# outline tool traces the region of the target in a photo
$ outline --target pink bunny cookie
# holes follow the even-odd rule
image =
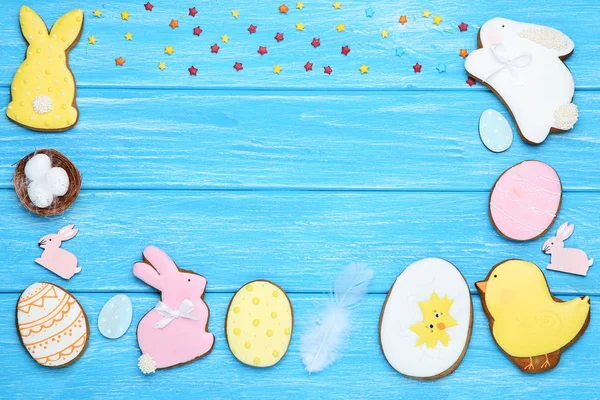
[[[179,269],[166,253],[154,246],[148,246],[143,253],[143,262],[135,263],[133,270],[135,276],[161,292],[161,301],[143,317],[137,328],[137,338],[142,354],[138,362],[139,369],[145,374],[152,373],[159,369],[172,367],[194,361],[210,353],[215,341],[214,335],[208,332],[209,309],[203,298],[204,292],[207,282],[204,277],[191,271]]]
[[[79,273],[82,269],[78,265],[78,259],[70,252],[60,248],[62,242],[71,239],[78,233],[78,229],[74,229],[74,225],[72,224],[61,228],[57,234],[49,234],[44,236],[39,240],[38,245],[44,250],[40,258],[35,259],[35,262],[51,271],[64,279],[69,280],[75,274]]]
[[[586,276],[589,268],[594,262],[593,258],[588,259],[587,253],[579,249],[564,247],[564,240],[568,239],[572,234],[574,230],[574,225],[569,225],[567,221],[558,228],[556,236],[549,238],[544,244],[542,249],[545,254],[551,255],[551,262],[546,269],[557,271]]]

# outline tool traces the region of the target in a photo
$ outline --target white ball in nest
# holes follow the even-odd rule
[[[45,208],[49,207],[52,203],[54,199],[52,192],[47,188],[45,183],[40,181],[32,181],[28,186],[27,192],[30,199],[35,206],[39,208]]]
[[[62,196],[67,193],[69,186],[69,178],[65,170],[59,167],[52,167],[51,159],[45,154],[36,154],[25,164],[25,175],[28,181],[27,193],[32,203],[39,208],[46,208],[50,206],[54,200],[54,196]]]
[[[42,179],[48,172],[52,168],[51,159],[45,154],[36,154],[26,163],[24,172],[27,179],[31,181]]]
[[[66,194],[68,190],[69,186],[69,178],[66,172],[63,168],[58,167],[54,167],[50,169],[46,175],[46,181],[49,188],[53,195],[58,196],[62,196]]]

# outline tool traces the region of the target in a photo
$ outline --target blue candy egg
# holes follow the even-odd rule
[[[101,334],[110,339],[117,339],[126,333],[131,323],[133,314],[132,311],[132,303],[128,296],[120,294],[111,298],[103,307],[98,318],[98,327]]]
[[[513,134],[510,125],[504,116],[495,110],[489,109],[482,113],[479,124],[479,129],[480,137],[484,145],[491,151],[497,153],[504,152],[511,146],[513,139]]]

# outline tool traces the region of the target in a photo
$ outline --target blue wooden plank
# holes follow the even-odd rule
[[[341,359],[322,373],[310,375],[304,370],[299,354],[299,340],[327,299],[327,295],[291,295],[295,318],[295,328],[289,351],[279,364],[270,369],[256,369],[242,365],[229,353],[223,331],[224,318],[231,294],[207,294],[206,300],[211,309],[209,328],[217,337],[214,351],[204,359],[175,369],[159,371],[153,376],[142,376],[136,365],[140,354],[135,337],[135,327],[143,314],[156,304],[158,294],[131,294],[134,310],[132,328],[120,339],[112,341],[101,336],[97,328],[97,315],[111,293],[77,295],[89,318],[92,333],[87,351],[75,364],[60,370],[46,369],[37,365],[22,347],[17,336],[13,308],[17,300],[18,294],[0,294],[0,307],[5,311],[0,316],[0,335],[3,351],[0,366],[6,373],[0,374],[0,387],[14,399],[81,397],[96,399],[109,397],[128,398],[261,398],[345,399],[352,398],[431,398],[458,399],[474,396],[485,399],[504,398],[551,397],[558,399],[572,398],[575,392],[579,400],[597,398],[597,371],[600,366],[600,322],[593,317],[587,331],[578,342],[564,353],[557,368],[548,372],[534,375],[522,373],[502,354],[490,336],[487,319],[483,314],[478,296],[474,297],[474,322],[471,344],[461,365],[454,373],[438,381],[425,382],[404,378],[389,366],[381,353],[378,340],[378,319],[385,295],[369,295],[356,311],[347,349]],[[24,384],[24,377],[36,384]],[[592,304],[600,299],[594,296]]]
[[[59,5],[45,1],[5,0],[3,4],[3,26],[0,30],[0,84],[8,85],[23,58],[25,47],[18,25],[18,9],[24,3],[31,6],[50,24],[66,11],[82,7],[86,14],[84,36],[70,57],[71,66],[80,85],[108,86],[282,88],[362,88],[367,89],[468,88],[462,58],[458,56],[461,47],[471,51],[477,47],[477,28],[488,19],[499,16],[552,26],[566,33],[576,41],[576,52],[567,62],[579,88],[598,87],[596,38],[600,35],[593,2],[581,0],[571,1],[549,0],[542,6],[532,1],[506,0],[491,7],[486,0],[431,1],[421,4],[402,4],[392,0],[372,2],[344,1],[341,10],[335,10],[330,0],[306,2],[304,10],[296,10],[292,1],[287,16],[277,12],[281,1],[266,1],[259,8],[253,0],[220,3],[158,0],[152,12],[144,10],[143,1],[129,0],[111,4],[94,1],[64,0]],[[200,13],[195,17],[180,18],[180,28],[170,29],[169,22],[185,15],[194,3]],[[199,68],[198,76],[190,76],[187,70],[192,64]],[[243,62],[244,70],[237,73],[232,67],[235,61]],[[369,74],[361,75],[358,69],[363,63],[370,66]],[[422,73],[416,75],[411,67],[417,62],[423,65]],[[463,21],[469,24],[468,32],[459,32],[457,26]],[[256,52],[260,45],[268,47],[268,54],[262,57]],[[302,66],[308,61],[314,62],[314,71],[306,72]],[[96,36],[97,44],[87,48],[88,35]],[[447,73],[440,74],[436,69],[439,63],[447,64]],[[125,9],[131,14],[129,21],[121,21],[120,14]],[[211,54],[210,46],[217,43],[222,47],[218,54]],[[321,38],[321,46],[315,49],[310,44],[314,37]],[[344,57],[340,51],[343,45],[350,45],[351,53]],[[114,59],[122,57],[127,61],[123,67],[116,67]],[[407,15],[410,21],[404,25],[398,24],[399,15]],[[438,27],[431,20],[438,13],[444,20]],[[204,29],[200,37],[193,35],[192,30],[196,25]],[[277,63],[283,67],[282,75],[274,75],[273,68]],[[367,7],[374,8],[375,15],[368,19],[364,13]],[[395,56],[395,50],[400,47],[407,49],[404,57]],[[273,37],[282,31],[286,38],[278,44]],[[421,13],[427,7],[434,13],[428,20]],[[251,36],[247,30],[251,23],[257,26],[257,32]],[[294,25],[302,21],[306,27],[304,31],[296,31]],[[331,76],[324,74],[323,67],[329,65],[334,69]],[[170,57],[164,53],[164,46],[176,48]],[[99,8],[104,15],[95,19],[91,12]],[[338,23],[346,24],[346,32],[336,32]],[[158,61],[167,62],[167,70],[158,70]],[[232,8],[239,10],[240,16],[235,20],[231,15]],[[228,44],[220,42],[223,33],[230,37]],[[125,41],[124,34],[133,33],[133,41]],[[383,40],[380,32],[389,30],[389,37]],[[484,90],[480,84],[472,90]]]
[[[487,191],[505,169],[525,159],[541,159],[557,169],[566,190],[600,190],[600,164],[596,160],[600,149],[596,126],[600,125],[600,95],[596,92],[579,92],[575,98],[581,109],[581,119],[571,132],[552,135],[540,146],[528,146],[516,135],[513,147],[503,154],[490,153],[481,143],[477,127],[481,113],[490,107],[499,110],[509,117],[504,107],[490,92],[464,93],[438,91],[395,93],[332,92],[328,94],[307,92],[268,92],[132,90],[81,89],[79,93],[80,122],[74,129],[62,134],[39,134],[17,126],[0,115],[0,187],[11,187],[14,163],[36,148],[52,147],[66,154],[82,170],[84,188],[112,189],[221,188],[349,189],[456,190]]]
[[[182,268],[194,269],[208,278],[208,292],[235,290],[248,281],[260,278],[273,280],[293,292],[325,292],[329,290],[332,275],[352,262],[367,262],[376,271],[371,292],[385,293],[402,270],[417,259],[428,257],[441,257],[453,262],[462,272],[470,284],[485,277],[493,265],[507,258],[523,258],[544,267],[550,260],[540,249],[546,237],[525,243],[510,242],[495,232],[487,217],[487,193],[424,193],[317,192],[103,191],[84,191],[72,207],[62,216],[44,220],[21,207],[14,193],[0,190],[0,208],[3,212],[0,234],[5,244],[2,254],[5,273],[0,274],[0,291],[21,291],[34,281],[42,279],[64,284],[67,289],[77,292],[152,291],[149,287],[133,277],[131,270],[134,262],[139,261],[144,247],[151,244],[163,247]],[[558,223],[568,221],[575,224],[575,233],[567,242],[567,247],[581,247],[598,260],[600,215],[600,192],[588,193],[569,193],[564,196]],[[42,252],[36,245],[39,238],[72,222],[81,230],[76,238],[64,243],[64,248],[78,255],[83,271],[68,281],[64,281],[33,262]],[[548,271],[547,275],[551,288],[558,293],[600,294],[600,274],[593,265],[588,276],[583,277]]]

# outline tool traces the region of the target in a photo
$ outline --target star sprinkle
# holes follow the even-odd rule
[[[259,46],[258,50],[256,51],[262,56],[267,53],[268,53],[267,48],[264,46]]]
[[[243,69],[243,67],[242,63],[238,62],[235,62],[234,66],[232,67],[238,71],[239,71]]]
[[[97,41],[94,35],[88,37],[88,43],[92,45],[95,45]]]
[[[257,29],[257,27],[251,24],[249,28],[248,29],[249,33],[251,34],[256,33]]]
[[[123,66],[125,62],[125,61],[122,57],[118,57],[120,58],[115,59],[115,62],[117,66]]]
[[[341,23],[336,26],[336,30],[339,32],[341,32],[345,31],[345,24],[341,24]]]
[[[164,52],[169,55],[171,55],[174,51],[174,47],[172,46],[166,46]]]
[[[434,24],[439,25],[442,21],[442,19],[440,15],[436,15],[435,17],[434,15],[433,22]]]
[[[400,47],[398,48],[396,48],[395,53],[396,56],[401,57],[405,54],[405,52],[404,48]]]
[[[102,16],[102,12],[98,9],[97,9],[93,11],[93,16],[98,18]]]
[[[193,65],[189,68],[188,69],[190,76],[196,76],[197,74],[198,69],[196,68]]]
[[[462,24],[458,25],[458,27],[461,32],[467,31],[468,29],[468,24],[467,24],[463,22],[460,23]]]
[[[311,41],[311,45],[315,48],[319,46],[320,46],[320,39],[318,38],[313,38],[312,43]]]
[[[164,71],[166,69],[166,65],[165,63],[161,61],[161,62],[158,63],[158,68],[162,71]]]
[[[225,34],[221,36],[221,39],[223,43],[228,43],[229,38],[228,35]]]
[[[359,69],[359,70],[361,73],[362,74],[368,73],[369,71],[369,66],[368,66],[364,64],[362,64],[362,65]]]
[[[422,16],[426,18],[429,18],[430,17],[432,13],[428,10],[424,10],[422,13]]]
[[[128,22],[130,14],[126,11],[122,11],[124,12],[121,12],[121,16],[122,20],[127,20]]]
[[[278,64],[273,67],[273,72],[276,74],[280,74],[282,70],[281,66]]]
[[[220,48],[216,43],[214,45],[210,46],[211,48],[211,53],[213,53],[217,54]]]
[[[129,32],[128,32],[124,35],[127,41],[131,41],[133,37],[133,35]]]
[[[313,62],[312,64],[309,60],[304,66],[305,70],[308,71],[312,71],[313,69]]]
[[[194,7],[190,8],[189,9],[189,15],[193,17],[195,17],[198,12],[196,8]]]
[[[152,11],[152,10],[154,6],[149,2],[147,2],[144,6],[147,11]]]
[[[332,68],[329,66],[325,66],[324,69],[324,73],[329,74],[327,75],[331,75],[332,71]]]
[[[471,77],[469,77],[466,81],[467,84],[471,87],[476,84],[476,81]]]
[[[284,40],[284,36],[283,33],[278,32],[275,36],[276,37],[274,37],[277,42],[279,42],[283,40]]]
[[[239,11],[234,9],[234,10],[231,11],[232,16],[237,19],[239,16]]]
[[[367,8],[365,11],[365,13],[366,17],[371,18],[374,16],[375,12],[372,8]]]
[[[436,68],[439,73],[443,73],[446,72],[447,68],[447,66],[446,65],[442,63],[443,64],[439,64]]]
[[[285,14],[289,11],[289,7],[285,4],[283,4],[279,6],[279,12]]]
[[[388,38],[389,34],[390,33],[386,30],[382,30],[384,31],[381,31],[381,37],[384,38]]]
[[[338,1],[337,1],[332,4],[332,5],[334,8],[335,9],[341,9],[342,5],[342,3]]]
[[[341,54],[345,55],[346,57],[348,54],[351,50],[348,45],[341,47]]]
[[[179,25],[178,20],[172,19],[169,25],[172,29],[174,29],[178,27]]]
[[[302,10],[304,7],[304,3],[302,2],[296,2],[296,8],[300,10]]]
[[[459,55],[463,58],[466,58],[468,55],[468,51],[465,49],[460,49]]]
[[[406,16],[404,15],[400,16],[400,17],[398,22],[402,24],[403,25],[407,23],[408,21]]]
[[[422,65],[421,65],[417,62],[413,67],[414,72],[416,73],[420,73],[422,68]]]
[[[301,31],[303,31],[305,27],[303,23],[301,21],[300,23],[296,23],[296,30]]]
[[[198,27],[193,28],[193,34],[197,36],[201,36],[200,35],[203,31],[200,26],[196,26]]]

